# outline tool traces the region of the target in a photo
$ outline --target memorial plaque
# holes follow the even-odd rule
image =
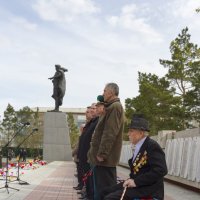
[[[122,163],[124,163],[125,151],[125,146],[127,145],[123,145],[122,148],[121,152],[120,161]]]
[[[123,145],[122,148],[120,160],[120,162],[124,164],[128,164],[128,160],[133,156],[133,151],[132,153],[131,145],[129,144],[127,145]]]
[[[171,156],[169,160],[169,164],[168,173],[171,175],[173,175],[173,170],[174,166],[173,168],[174,163],[174,159],[175,149],[175,140],[172,140],[171,147],[170,151],[171,149],[170,154]]]
[[[188,161],[189,159],[191,142],[190,143],[191,139],[192,138],[186,138],[184,139],[183,150],[181,164],[180,175],[181,177],[186,178],[187,176],[189,161]]]
[[[173,176],[174,174],[175,169],[176,163],[177,154],[176,156],[177,151],[177,147],[178,143],[177,139],[175,139],[173,140],[173,144],[172,159],[172,168],[171,166],[172,172],[171,172]]]
[[[194,181],[195,179],[196,171],[196,167],[197,159],[196,161],[197,153],[197,142],[196,138],[194,138],[190,141],[191,143],[191,148],[190,148],[191,150],[189,154],[188,165],[188,174],[187,179],[190,180]]]
[[[197,161],[196,176],[196,181],[199,182],[200,182],[200,137],[198,137],[197,140],[197,153],[198,151],[197,156]]]
[[[127,163],[128,161],[133,155],[133,149],[132,151],[131,145],[127,145],[127,154],[126,159]]]
[[[183,143],[183,138],[178,138],[176,144],[175,151],[176,149],[175,153],[174,168],[173,174],[176,176],[179,176],[180,174],[181,161],[182,157]]]
[[[168,139],[166,143],[165,153],[166,157],[166,161],[168,169],[169,170],[170,157],[172,156],[170,155],[171,149],[171,144],[172,140],[170,139]]]

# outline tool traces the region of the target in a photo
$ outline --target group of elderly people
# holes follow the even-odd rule
[[[102,95],[98,96],[98,102],[93,104],[87,108],[86,115],[86,123],[82,130],[77,147],[72,154],[77,157],[78,186],[74,187],[81,196],[79,199],[92,200],[135,200],[145,199],[164,200],[164,185],[163,178],[167,173],[167,169],[165,155],[163,151],[157,142],[151,139],[148,135],[150,131],[148,122],[142,114],[134,114],[130,124],[128,134],[130,142],[135,146],[134,151],[132,156],[128,162],[130,169],[130,178],[119,183],[117,183],[117,171],[116,166],[118,165],[120,157],[123,139],[122,139],[124,124],[124,111],[118,95],[119,95],[119,86],[115,83],[108,83],[105,87]]]

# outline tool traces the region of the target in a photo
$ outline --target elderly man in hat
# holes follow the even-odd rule
[[[160,200],[164,200],[164,187],[163,178],[167,173],[167,168],[166,164],[165,155],[158,143],[150,138],[146,134],[149,130],[148,121],[141,115],[137,115],[135,114],[132,119],[131,123],[129,127],[129,131],[128,133],[131,143],[135,145],[135,150],[132,158],[128,161],[130,169],[130,178],[123,182],[106,189],[102,193],[102,199],[107,200],[119,200],[120,198],[126,200],[131,200],[144,198]]]

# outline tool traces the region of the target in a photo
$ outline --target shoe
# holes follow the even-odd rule
[[[75,188],[80,186],[80,184],[76,185],[78,186],[73,186],[73,188]]]
[[[74,190],[82,190],[83,186],[79,185],[72,188],[76,189]]]
[[[81,194],[81,195],[85,194],[85,192],[81,190],[82,191],[78,191],[77,194]]]
[[[83,194],[80,198],[79,196],[79,199],[85,199],[86,198],[87,200],[87,194]]]
[[[77,190],[82,190],[83,186],[80,186],[75,189]]]
[[[86,197],[79,197],[79,199],[85,200],[89,199]]]

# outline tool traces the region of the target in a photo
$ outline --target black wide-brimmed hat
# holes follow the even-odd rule
[[[148,121],[144,118],[143,114],[134,114],[132,118],[131,122],[129,126],[129,129],[135,129],[139,130],[148,131],[148,132],[150,131],[149,126],[149,125]]]

